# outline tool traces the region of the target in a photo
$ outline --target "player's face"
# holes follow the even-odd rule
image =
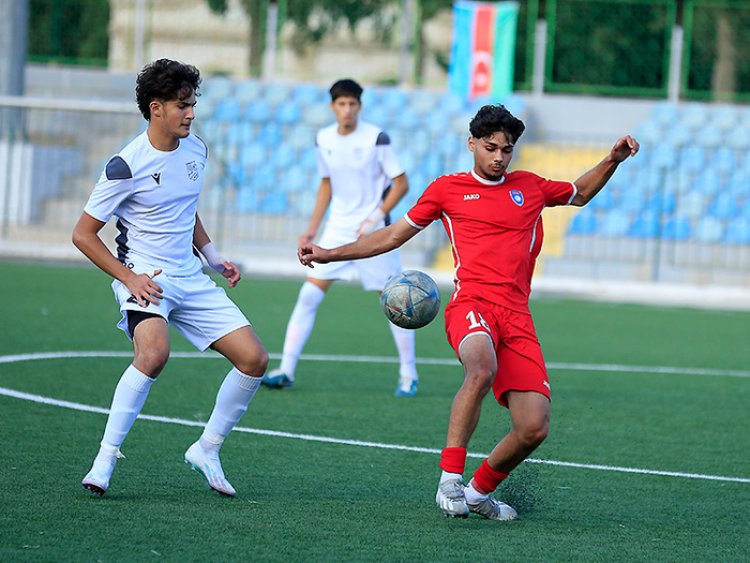
[[[190,134],[190,130],[192,122],[195,117],[194,108],[196,104],[196,99],[195,94],[192,90],[186,95],[184,95],[177,99],[164,101],[156,100],[151,103],[151,123],[157,126],[159,132],[165,139],[170,138],[177,140],[186,137]]]
[[[492,181],[497,181],[501,179],[512,159],[514,146],[509,140],[504,132],[497,132],[486,137],[478,138],[470,137],[468,143],[469,149],[474,155],[474,171],[482,178]]]
[[[361,108],[361,102],[354,97],[346,96],[341,96],[332,101],[330,105],[336,117],[340,133],[353,131],[356,128],[359,112]]]

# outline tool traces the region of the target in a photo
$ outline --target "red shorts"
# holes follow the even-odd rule
[[[487,334],[491,339],[495,350],[498,368],[493,384],[493,392],[498,402],[507,408],[506,396],[508,391],[536,391],[550,399],[550,387],[540,344],[538,340],[530,313],[522,313],[476,298],[466,297],[449,303],[445,310],[445,320],[446,332],[449,343],[460,360],[459,347],[466,338],[485,338],[476,334]]]

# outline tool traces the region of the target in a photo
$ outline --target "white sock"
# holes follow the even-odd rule
[[[291,379],[294,380],[294,375],[299,358],[312,330],[315,321],[317,309],[327,293],[311,282],[306,281],[300,290],[297,302],[288,323],[285,338],[281,363],[279,369]]]
[[[475,504],[484,499],[488,497],[489,495],[485,493],[481,493],[474,488],[470,483],[464,490],[466,502],[471,504]]]
[[[455,479],[463,479],[462,474],[456,473],[446,472],[448,471],[443,470],[441,474],[440,483],[442,483],[448,480]]]
[[[415,346],[415,336],[413,330],[405,329],[388,322],[399,354],[400,362],[400,377],[405,379],[418,380],[418,374],[416,369]]]
[[[131,364],[124,372],[115,390],[101,445],[105,447],[112,447],[119,449],[141,410],[144,404],[151,386],[154,380],[141,372]]]
[[[200,443],[204,450],[211,451],[218,451],[224,440],[245,413],[261,382],[261,378],[248,376],[240,372],[236,368],[232,368],[227,375],[218,392],[214,408],[200,439]]]

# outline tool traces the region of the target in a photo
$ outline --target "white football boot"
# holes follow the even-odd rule
[[[115,467],[117,460],[124,457],[120,452],[118,448],[102,445],[94,461],[90,470],[82,480],[82,486],[96,495],[101,496],[108,490],[110,479]]]
[[[459,477],[458,479],[449,479],[440,483],[436,495],[436,502],[439,507],[447,517],[467,518],[469,514],[469,508],[466,502],[464,494],[464,483]]]
[[[480,500],[476,503],[467,503],[469,510],[486,518],[493,520],[508,521],[516,519],[517,513],[515,509],[489,495],[485,498]]]
[[[236,490],[226,479],[219,459],[218,452],[208,452],[201,447],[199,442],[196,442],[186,451],[184,456],[185,462],[189,464],[205,478],[211,488],[221,494],[227,496],[232,497],[236,495]]]

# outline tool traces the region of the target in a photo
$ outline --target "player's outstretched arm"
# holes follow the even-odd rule
[[[360,238],[355,242],[332,249],[324,249],[310,243],[302,245],[298,248],[298,258],[302,264],[312,268],[314,263],[324,263],[365,258],[381,254],[399,247],[421,231],[414,227],[402,217],[399,221],[376,231],[369,235]]]
[[[582,206],[589,202],[606,184],[616,170],[618,165],[626,159],[635,155],[639,149],[639,144],[632,136],[626,135],[617,140],[613,146],[610,152],[601,162],[578,178],[575,182],[578,193],[570,204],[578,206]]]

